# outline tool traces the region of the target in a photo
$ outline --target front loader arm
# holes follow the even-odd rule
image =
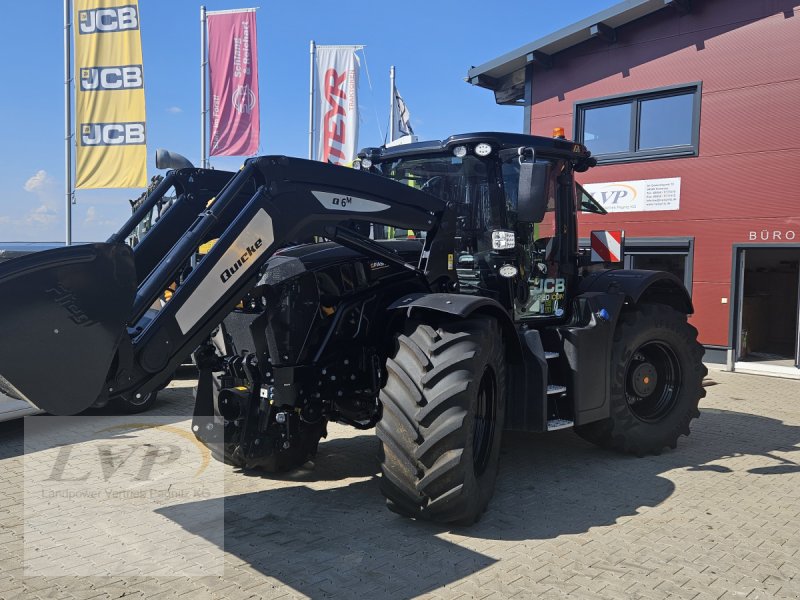
[[[101,324],[108,340],[112,329],[119,332],[118,345],[107,350],[114,359],[104,385],[98,390],[94,379],[71,364],[71,370],[51,369],[51,376],[62,377],[61,388],[70,390],[69,401],[60,400],[57,393],[26,393],[31,379],[42,377],[39,369],[22,366],[24,360],[37,365],[32,356],[16,356],[13,368],[0,363],[0,379],[35,405],[60,415],[82,411],[102,395],[121,396],[147,393],[165,384],[181,361],[198,346],[257,282],[260,269],[279,248],[313,236],[324,236],[350,245],[357,243],[351,233],[340,229],[345,221],[361,220],[429,232],[419,269],[432,285],[447,286],[446,256],[441,257],[442,237],[433,245],[447,212],[443,201],[409,187],[375,175],[313,161],[277,156],[249,159],[150,273],[142,279],[133,298],[119,299],[125,282],[115,288],[117,304],[130,307],[128,317],[111,324],[107,315]],[[200,245],[220,223],[230,221],[215,245],[197,265],[153,319],[148,312]],[[104,281],[86,284],[95,274],[89,263],[79,277],[85,289],[82,297],[102,297]],[[39,281],[59,279],[51,273],[48,280],[38,268],[25,283],[29,294],[48,295],[37,288]],[[114,247],[118,265],[130,264],[129,250],[120,244],[102,244],[97,247]],[[66,353],[55,336],[38,359],[46,361],[48,351],[60,357]],[[0,331],[4,319],[13,318],[14,302],[0,302]],[[359,248],[369,251],[371,241],[361,238]],[[0,266],[0,298],[5,284],[4,271]],[[256,191],[249,198],[241,192],[254,187]],[[80,310],[81,296],[70,299]],[[159,221],[148,235],[158,233]],[[46,251],[35,256],[45,261]]]

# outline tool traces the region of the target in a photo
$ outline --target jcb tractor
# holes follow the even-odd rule
[[[170,171],[109,242],[54,249],[0,264],[0,390],[54,414],[75,414],[102,398],[141,399],[165,386],[177,366],[192,353],[200,371],[192,429],[219,459],[245,469],[288,470],[313,457],[329,420],[376,431],[381,443],[381,488],[390,509],[411,517],[451,523],[472,523],[485,511],[494,487],[503,430],[543,432],[570,427],[595,444],[641,455],[675,447],[697,413],[705,371],[695,329],[686,321],[694,308],[679,279],[666,272],[598,269],[579,248],[577,219],[581,209],[604,212],[573,179],[595,163],[585,146],[561,139],[498,133],[473,133],[436,141],[362,150],[353,169],[282,156],[250,158],[236,174],[187,167]],[[124,241],[166,193],[177,197],[132,250]],[[381,239],[387,227],[416,233],[415,239]],[[198,247],[216,238],[213,248],[189,266]],[[157,301],[168,287],[176,288],[166,303]]]

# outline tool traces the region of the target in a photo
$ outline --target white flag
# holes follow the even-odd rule
[[[316,160],[341,165],[350,164],[357,154],[358,121],[358,104],[357,100],[358,78],[358,60],[355,47],[338,47],[328,48],[318,45],[316,53],[316,97],[315,106],[317,138]]]
[[[392,134],[391,139],[396,140],[405,136],[413,135],[414,133],[410,120],[410,113],[404,101],[395,86],[394,93],[394,119],[392,125]]]

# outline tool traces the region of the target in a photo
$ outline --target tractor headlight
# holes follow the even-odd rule
[[[492,248],[495,250],[507,250],[515,248],[515,235],[513,231],[503,230],[492,231]]]
[[[490,144],[486,143],[480,143],[475,147],[474,151],[477,156],[484,157],[488,156],[492,152],[492,148]]]
[[[499,273],[502,277],[506,278],[510,278],[514,277],[518,274],[518,270],[516,266],[508,264],[505,264],[499,268]]]
[[[365,170],[367,170],[371,168],[373,164],[371,160],[368,158],[363,158],[361,161],[361,168]]]
[[[352,168],[356,170],[360,170],[362,166],[361,161],[362,160],[357,159],[352,162]]]
[[[462,145],[454,147],[453,152],[454,156],[458,158],[462,158],[466,156],[467,152],[467,150],[466,146]]]

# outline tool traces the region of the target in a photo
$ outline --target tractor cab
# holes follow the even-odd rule
[[[360,153],[354,167],[393,179],[442,199],[455,209],[455,245],[453,259],[460,293],[489,297],[499,302],[519,320],[564,320],[567,316],[568,294],[576,282],[579,261],[576,219],[577,206],[573,172],[586,170],[595,162],[584,146],[564,140],[514,134],[477,133],[453,136],[444,141],[424,142],[386,148],[368,148]],[[581,189],[581,203],[594,212],[606,211]]]

